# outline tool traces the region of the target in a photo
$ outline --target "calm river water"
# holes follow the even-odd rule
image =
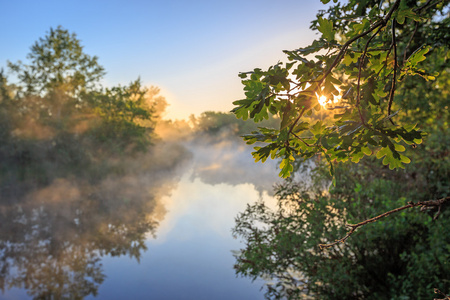
[[[0,226],[0,272],[1,299],[200,299],[263,299],[262,281],[251,282],[248,278],[237,278],[233,269],[234,259],[231,251],[239,249],[242,244],[231,235],[234,219],[246,206],[262,197],[269,203],[274,203],[270,194],[278,172],[273,162],[255,164],[250,154],[251,148],[239,140],[225,139],[214,142],[198,139],[179,144],[171,143],[157,146],[151,154],[126,162],[127,170],[120,175],[111,176],[94,184],[63,178],[57,179],[45,188],[28,193],[19,203],[1,201],[2,216],[9,216]]]

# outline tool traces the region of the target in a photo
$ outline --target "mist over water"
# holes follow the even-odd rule
[[[233,267],[234,260],[231,251],[240,248],[239,241],[233,240],[231,234],[234,218],[247,204],[262,198],[270,203],[273,184],[278,180],[276,163],[255,164],[251,156],[252,148],[235,137],[223,132],[216,136],[190,135],[180,139],[162,138],[148,152],[125,158],[116,163],[117,171],[97,181],[80,180],[74,177],[55,178],[45,187],[26,188],[22,193],[2,189],[0,204],[1,227],[0,234],[1,299],[31,299],[52,295],[57,298],[76,298],[123,299],[128,298],[187,299],[262,299],[259,283],[253,284],[247,279],[235,277]]]
[[[193,175],[191,176],[200,178],[204,183],[213,184],[225,183],[233,186],[245,183],[253,185],[258,191],[271,193],[274,183],[280,181],[278,174],[279,170],[275,161],[268,161],[264,164],[254,162],[251,153],[253,148],[237,138],[226,138],[217,142],[206,142],[202,139],[197,139],[189,142],[186,146],[189,151],[194,154]]]

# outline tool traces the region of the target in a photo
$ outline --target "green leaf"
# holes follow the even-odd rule
[[[372,155],[372,151],[367,147],[362,147],[361,149],[362,153],[363,153],[368,156]]]
[[[356,152],[358,153],[353,153],[351,161],[355,163],[357,163],[364,157],[364,153],[362,152]]]
[[[395,148],[396,151],[400,152],[404,152],[406,150],[404,146],[398,144],[394,144]]]
[[[280,177],[285,178],[289,177],[291,173],[293,170],[293,166],[291,162],[295,160],[293,156],[289,156],[289,157],[283,159],[281,163],[280,164],[280,170],[281,168],[280,174],[279,172]]]
[[[317,26],[318,29],[322,34],[324,38],[325,39],[330,42],[334,40],[335,33],[333,29],[333,22],[330,20],[325,19],[321,17],[319,17],[318,20],[319,26]]]
[[[389,149],[388,147],[383,147],[385,148],[382,148],[377,152],[376,157],[378,159],[382,158],[384,156],[388,153]]]
[[[407,60],[408,67],[409,66],[414,67],[420,62],[426,60],[425,54],[427,54],[431,48],[431,46],[422,46],[414,52],[411,55]]]
[[[333,162],[332,164],[331,158],[328,154],[324,152],[324,155],[329,164],[330,168],[330,175],[333,176],[334,184],[333,182],[334,186],[336,183],[334,179],[335,170],[334,169]]]
[[[314,125],[310,127],[310,130],[313,135],[320,135],[318,134],[322,133],[323,128],[324,130],[324,125],[323,125],[322,121],[317,121]]]
[[[292,106],[290,101],[286,101],[283,110],[282,118],[281,119],[280,130],[282,130],[290,125],[291,123],[292,118],[292,114],[296,112],[294,111],[293,111],[291,106]]]
[[[357,53],[351,52],[347,54],[346,54],[343,60],[343,64],[347,65],[348,66],[352,64],[353,63],[357,63],[357,62],[359,58],[362,54],[363,53]]]
[[[403,155],[400,155],[401,161],[402,162],[407,164],[411,162],[411,160],[407,157]]]
[[[405,18],[409,18],[415,21],[420,21],[421,18],[414,12],[412,8],[407,8],[409,9],[404,9],[399,11],[396,19],[399,24],[403,25],[405,21]]]
[[[356,22],[352,24],[353,26],[354,31],[358,34],[361,33],[370,26],[370,22],[369,20],[364,18],[361,23]]]

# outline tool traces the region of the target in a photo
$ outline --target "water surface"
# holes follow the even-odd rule
[[[233,139],[210,141],[195,139],[182,144],[159,144],[152,152],[124,163],[128,168],[118,175],[109,176],[94,183],[67,178],[58,178],[42,189],[28,189],[24,192],[5,191],[1,199],[0,262],[2,299],[64,298],[109,299],[263,299],[262,281],[252,283],[248,278],[236,278],[233,268],[234,260],[231,251],[241,248],[240,241],[232,239],[231,232],[235,216],[251,203],[262,197],[268,202],[273,202],[270,193],[273,183],[278,180],[275,164],[255,164],[250,155],[252,149]]]

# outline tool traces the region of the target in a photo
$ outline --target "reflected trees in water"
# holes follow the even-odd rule
[[[48,185],[20,194],[2,186],[0,198],[0,286],[3,291],[13,288],[25,288],[28,294],[35,298],[77,299],[96,294],[101,283],[105,280],[101,260],[102,256],[127,256],[139,262],[142,253],[147,250],[145,242],[149,235],[154,235],[159,221],[163,218],[165,210],[157,200],[171,191],[178,179],[176,167],[182,165],[187,156],[183,156],[183,151],[180,147],[178,159],[166,166],[163,160],[154,159],[159,155],[157,150],[141,155],[142,162],[140,169],[131,161],[124,158],[124,162],[128,167],[119,175],[113,174],[95,183],[90,183],[83,179],[69,178],[56,178]],[[159,151],[168,153],[167,149]]]

